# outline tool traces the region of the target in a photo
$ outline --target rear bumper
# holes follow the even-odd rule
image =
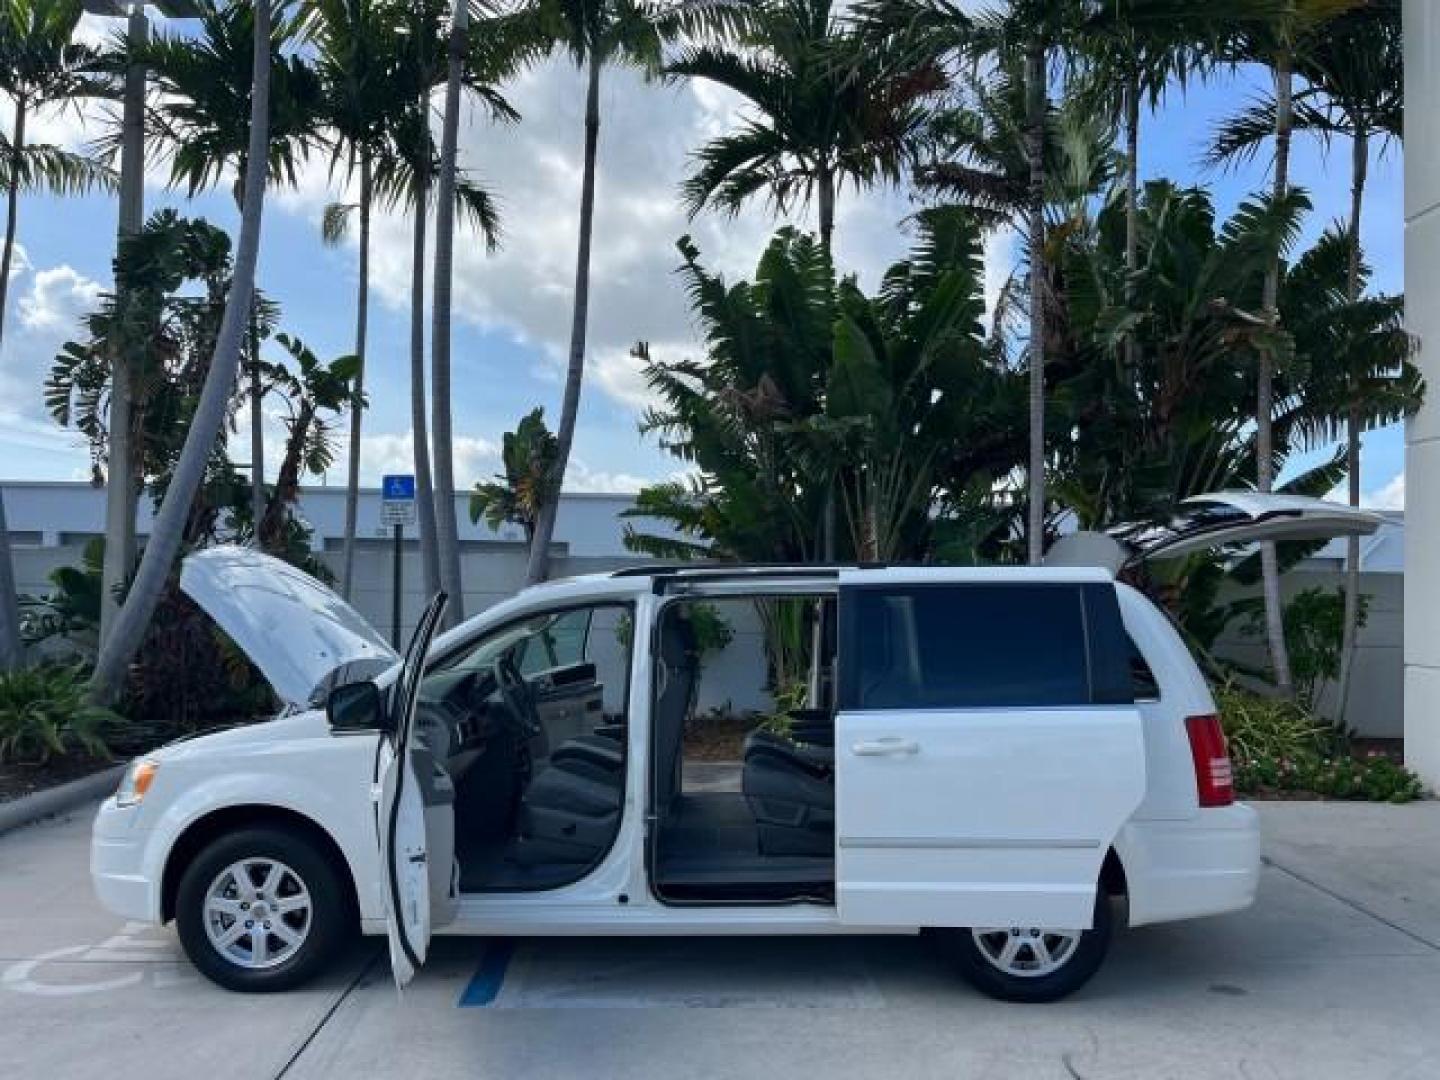
[[[1126,824],[1115,844],[1127,878],[1130,926],[1219,914],[1242,909],[1253,903],[1258,885],[1261,858],[1258,816],[1249,806],[1238,804],[1228,807],[1202,810],[1193,818],[1182,821],[1137,821]]]
[[[144,864],[149,831],[134,828],[135,808],[118,808],[113,797],[102,803],[93,825],[90,859],[91,879],[98,899],[107,910],[128,920],[151,923],[159,921],[158,885],[145,871]]]

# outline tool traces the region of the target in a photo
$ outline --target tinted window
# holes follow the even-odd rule
[[[1158,681],[1141,651],[1133,641],[1127,639],[1129,650],[1129,670],[1133,696],[1136,701],[1159,701],[1161,696]]]
[[[1092,702],[1082,589],[1077,584],[991,584],[853,588],[842,593],[841,707],[867,709],[1085,705]]]
[[[1106,583],[1090,583],[1082,586],[1086,630],[1088,634],[1091,695],[1092,704],[1133,704],[1136,694],[1132,680],[1131,659],[1133,644],[1125,630],[1114,585]]]

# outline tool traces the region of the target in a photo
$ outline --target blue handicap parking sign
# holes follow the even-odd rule
[[[382,499],[386,501],[413,501],[415,497],[415,479],[413,475],[385,475],[382,479]]]

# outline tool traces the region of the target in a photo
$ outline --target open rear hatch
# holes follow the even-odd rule
[[[1116,572],[1151,559],[1173,558],[1222,547],[1270,541],[1317,540],[1373,534],[1384,521],[1375,513],[1322,499],[1279,493],[1264,494],[1250,491],[1224,491],[1184,499],[1179,512],[1166,522],[1130,524],[1115,527],[1106,533],[1078,532],[1059,538],[1044,559],[1047,565],[1065,566],[1102,565]]]

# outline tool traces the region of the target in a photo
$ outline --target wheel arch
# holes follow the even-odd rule
[[[179,884],[186,868],[198,853],[217,837],[242,828],[268,826],[286,829],[303,836],[312,843],[333,866],[343,884],[350,918],[359,923],[359,900],[355,873],[339,844],[330,832],[312,818],[295,810],[271,804],[242,804],[222,807],[208,812],[186,826],[169,848],[161,880],[160,913],[162,923],[174,919]]]

